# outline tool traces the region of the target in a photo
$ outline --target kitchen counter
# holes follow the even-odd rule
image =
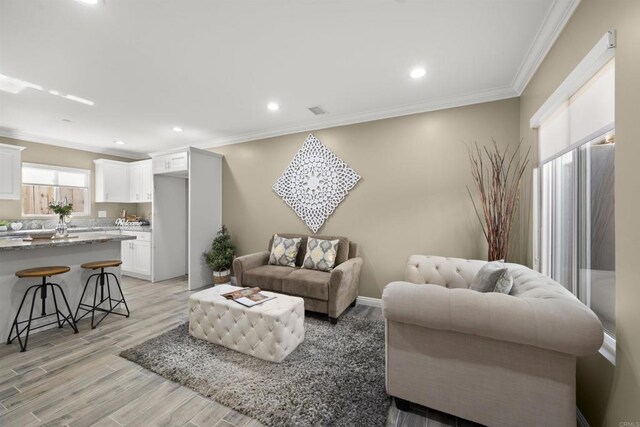
[[[106,231],[131,231],[152,232],[152,226],[134,226],[120,227],[115,225],[113,226],[105,226],[83,227],[76,227],[72,226],[68,229],[70,234],[79,233],[86,233]],[[13,237],[26,236],[34,232],[43,231],[41,230],[27,230],[24,229],[20,230],[0,231],[0,239],[4,237]]]
[[[135,240],[137,237],[123,234],[121,235],[85,233],[80,233],[73,237],[62,239],[38,239],[30,241],[25,241],[20,237],[4,238],[0,238],[0,251],[28,250],[44,248],[72,246],[102,243],[112,241]]]
[[[74,313],[82,295],[82,291],[86,281],[95,271],[83,269],[81,265],[88,262],[107,260],[122,259],[122,241],[135,240],[136,236],[119,233],[107,234],[103,231],[91,233],[78,233],[73,238],[49,240],[23,241],[20,237],[0,238],[0,336],[7,337],[14,317],[25,293],[29,287],[39,282],[39,279],[15,277],[15,272],[24,269],[48,266],[68,266],[71,270],[66,273],[52,277],[51,281],[61,286]],[[92,302],[93,294],[92,286],[85,296],[85,302]],[[47,312],[52,312],[53,303],[52,298],[47,298]],[[121,268],[109,268],[114,273],[120,280]],[[40,298],[35,298],[36,310],[40,312]],[[80,331],[86,330],[87,324],[83,322],[79,325]],[[39,324],[50,322],[51,318],[38,321]],[[23,316],[28,317],[29,310],[24,310]]]

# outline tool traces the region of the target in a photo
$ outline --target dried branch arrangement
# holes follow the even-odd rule
[[[510,233],[519,201],[521,181],[529,161],[531,148],[528,149],[524,157],[520,157],[520,142],[513,153],[509,153],[509,144],[502,152],[494,139],[492,146],[480,148],[475,141],[472,147],[467,146],[473,180],[478,193],[478,202],[473,196],[467,185],[467,189],[488,244],[488,261],[507,259]]]

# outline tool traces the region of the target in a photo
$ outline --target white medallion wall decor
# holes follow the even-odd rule
[[[360,179],[358,174],[317,139],[313,134],[309,134],[302,147],[277,181],[273,184],[273,189],[296,213],[315,234],[320,229],[326,220],[334,211]]]

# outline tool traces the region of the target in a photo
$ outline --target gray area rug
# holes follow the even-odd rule
[[[384,349],[384,322],[346,315],[341,317],[337,325],[331,325],[325,319],[305,318],[305,341],[280,364],[265,361],[189,336],[187,323],[135,347],[121,352],[122,356],[168,379],[179,383],[239,412],[256,419],[268,426],[385,426],[390,400],[385,390]]]

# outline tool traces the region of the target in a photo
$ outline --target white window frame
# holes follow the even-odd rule
[[[83,213],[73,213],[73,217],[90,217],[91,215],[91,170],[87,169],[66,167],[43,164],[22,162],[21,169],[25,167],[62,172],[71,172],[84,174],[86,177],[87,187],[77,187],[86,189],[85,210]],[[56,214],[25,214],[23,211],[23,205],[22,194],[21,196],[21,216],[24,218],[53,218],[57,216]],[[57,180],[57,174],[55,184],[44,184],[21,182],[21,189],[23,185],[47,185],[54,186],[57,190],[59,187]]]
[[[545,119],[551,116],[561,104],[577,91],[586,83],[606,64],[615,57],[616,37],[616,30],[610,30],[599,40],[593,48],[530,119],[530,127],[537,130]],[[540,170],[544,164],[568,152],[576,149],[599,134],[615,129],[615,122],[613,124],[602,129],[574,144],[541,163],[534,169],[533,178],[532,205],[534,210],[533,215],[533,264],[536,271],[541,271],[542,261],[542,246],[540,241],[542,237],[541,220],[541,210],[542,204],[540,193],[542,186],[542,174]],[[615,366],[616,362],[616,338],[604,330],[604,341],[599,351],[607,360]],[[577,296],[577,285],[573,282],[573,293]],[[577,204],[577,193],[574,192],[574,204]],[[577,248],[574,248],[574,258],[577,253]]]

